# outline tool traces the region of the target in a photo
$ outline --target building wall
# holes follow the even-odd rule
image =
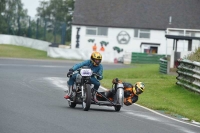
[[[159,30],[151,30],[150,39],[148,39],[134,38],[134,30],[132,29],[118,28],[108,28],[108,36],[87,35],[86,34],[86,26],[79,26],[73,25],[72,28],[71,48],[76,50],[76,43],[77,27],[80,27],[79,35],[80,35],[79,43],[80,49],[87,50],[92,50],[92,46],[93,46],[95,42],[97,46],[97,51],[99,50],[101,45],[100,42],[103,41],[110,43],[105,47],[105,52],[114,52],[113,47],[117,46],[118,47],[124,51],[122,52],[139,52],[143,53],[145,48],[149,48],[151,46],[159,47],[158,48],[157,54],[171,55],[171,54],[173,50],[173,39],[166,39],[165,36],[165,31]],[[126,44],[119,44],[117,38],[120,32],[121,32],[124,31],[128,34],[129,34],[130,38],[129,42]],[[178,44],[177,51],[187,51],[187,41],[179,41]],[[200,41],[193,41],[193,45],[192,50],[193,50],[200,45]],[[142,42],[148,43],[152,43],[161,44],[159,45],[141,45]],[[90,39],[94,40],[94,42],[88,42],[89,38]],[[179,32],[173,32],[174,36],[176,33],[178,36]]]

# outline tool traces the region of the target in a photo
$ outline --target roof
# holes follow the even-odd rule
[[[196,29],[200,29],[200,0],[76,0],[75,5],[72,24],[76,25],[95,26],[109,27],[130,28],[134,28],[155,29],[162,30],[168,28],[177,28]],[[170,15],[172,18],[172,22],[169,26],[169,19]]]
[[[197,37],[185,36],[171,35],[165,35],[165,37],[169,39],[182,40],[200,40],[200,37]]]
[[[160,45],[160,43],[153,43],[145,42],[141,42],[140,47],[143,45],[152,45],[150,46],[155,45]]]

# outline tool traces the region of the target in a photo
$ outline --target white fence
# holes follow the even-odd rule
[[[177,70],[178,75],[177,78],[177,84],[185,87],[196,92],[200,93],[200,62],[197,62],[193,61],[195,62],[188,60],[178,60],[179,64],[180,63]]]
[[[90,59],[90,57],[93,51],[92,50],[90,51],[88,50],[74,49],[61,48],[55,47],[49,47],[47,53],[48,56],[54,58],[61,58],[70,59],[81,60],[85,60]],[[114,59],[119,55],[114,52],[99,52],[101,53],[103,58],[102,57],[102,62],[114,63]]]
[[[25,37],[9,35],[6,35],[0,34],[0,44],[7,44],[21,46],[29,47],[35,49],[45,51],[47,52],[47,56],[54,58],[61,58],[70,59],[81,60],[85,60],[90,59],[91,53],[94,51],[90,50],[74,49],[71,49],[67,47],[63,47],[64,45],[60,47],[50,47],[48,46],[52,43],[49,42],[33,39]],[[103,58],[102,61],[103,62],[114,63],[115,58],[116,59],[124,56],[124,53],[120,53],[120,54],[115,51],[109,51],[105,52],[99,52],[101,53]],[[126,60],[125,60],[127,64],[130,64],[131,62],[129,55]]]
[[[6,35],[0,34],[0,44],[7,44],[21,46],[27,47],[39,50],[46,51],[47,51],[48,48],[50,44],[50,42],[43,41],[29,38],[20,36],[8,35]]]

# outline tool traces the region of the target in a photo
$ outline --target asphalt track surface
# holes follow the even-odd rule
[[[77,107],[73,109],[68,106],[67,101],[63,98],[67,80],[66,73],[71,66],[78,62],[72,61],[54,61],[34,60],[14,59],[0,58],[0,133],[200,133],[200,126],[178,120],[174,118],[169,118],[158,114],[152,111],[136,105],[134,105],[127,107],[123,107],[120,112],[115,112],[113,107],[91,105],[91,109],[88,111],[83,111],[81,105],[77,105]],[[121,64],[104,64],[104,69],[115,69],[129,66]]]

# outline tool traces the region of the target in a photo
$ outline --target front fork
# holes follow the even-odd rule
[[[82,96],[81,97],[83,101],[84,103],[86,99],[86,97],[85,92],[86,94],[85,90],[86,92],[84,85],[82,85],[81,88],[81,94]]]
[[[82,85],[81,88],[82,97],[84,97],[84,87]]]

